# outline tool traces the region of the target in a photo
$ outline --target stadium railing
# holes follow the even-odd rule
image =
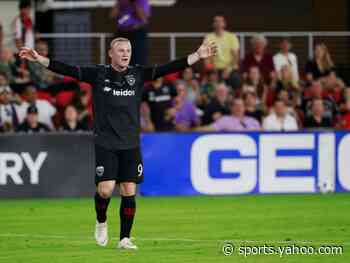
[[[313,57],[314,44],[320,42],[325,42],[329,49],[336,64],[339,65],[347,65],[350,57],[349,47],[350,43],[350,32],[260,32],[266,36],[269,42],[269,53],[277,53],[280,40],[285,37],[289,37],[293,45],[293,50],[298,56],[300,65],[304,65],[308,59]],[[170,33],[150,33],[150,47],[149,51],[151,63],[163,63],[171,59],[171,60],[189,53],[199,45],[207,33],[201,32],[192,32],[188,33],[176,32]],[[60,49],[58,57],[64,56],[71,57],[70,51],[80,50],[88,44],[93,47],[91,63],[99,63],[104,64],[107,60],[106,53],[109,41],[113,38],[113,34],[109,33],[71,33],[67,34],[55,33],[49,33],[47,34],[41,34],[40,37],[47,39],[59,41],[63,46],[68,47],[64,42],[72,42],[68,46],[69,48]],[[236,34],[239,38],[241,47],[240,52],[240,57],[243,58],[250,48],[250,38],[256,32],[238,32]],[[76,62],[85,62],[84,60]]]

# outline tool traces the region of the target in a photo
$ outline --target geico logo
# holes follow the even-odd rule
[[[193,143],[191,151],[191,181],[195,190],[204,194],[239,194],[255,192],[264,193],[311,193],[319,191],[334,191],[337,164],[339,183],[346,191],[350,191],[350,172],[348,158],[350,154],[350,133],[339,140],[337,147],[334,133],[322,133],[318,134],[260,134],[257,141],[250,136],[238,134],[206,135],[200,137]],[[235,173],[240,176],[232,178],[215,178],[210,175],[210,154],[215,151],[238,151],[240,156],[236,158],[221,158],[219,167],[215,167],[219,172],[229,174]],[[287,176],[278,175],[280,171],[287,172]],[[327,189],[322,189],[323,185]]]
[[[116,96],[135,96],[135,91],[133,90],[113,90],[113,95]]]
[[[29,153],[10,153],[0,152],[0,185],[6,185],[9,178],[17,185],[23,185],[24,183],[20,173],[24,167],[24,163],[28,169],[30,173],[30,184],[39,184],[39,172],[47,156],[47,152],[40,152],[35,160],[33,159]]]

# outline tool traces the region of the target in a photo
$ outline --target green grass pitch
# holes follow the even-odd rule
[[[160,263],[229,262],[328,262],[350,262],[350,194],[331,194],[329,195],[279,195],[259,196],[197,197],[138,198],[137,213],[132,234],[136,238],[135,242],[139,247],[139,251],[120,251],[115,248],[119,231],[119,198],[114,198],[111,203],[108,215],[110,242],[106,248],[97,247],[93,239],[93,230],[95,222],[93,203],[93,199],[56,199],[0,200],[0,263],[74,263],[125,262]],[[290,246],[294,244],[302,246],[343,245],[343,255],[338,255],[258,255],[245,256],[238,253],[239,245],[260,246],[265,244],[275,246]],[[222,252],[223,240],[231,240],[235,248],[232,256],[224,256]]]

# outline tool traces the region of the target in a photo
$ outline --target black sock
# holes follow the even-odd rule
[[[135,196],[122,196],[121,198],[120,213],[120,240],[126,237],[130,238],[130,234],[136,210],[136,207]]]
[[[100,223],[102,223],[106,222],[107,217],[106,214],[107,210],[110,200],[110,198],[106,199],[102,198],[96,191],[95,198],[95,209],[97,217],[97,221]]]

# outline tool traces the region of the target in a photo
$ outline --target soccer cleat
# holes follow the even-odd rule
[[[98,245],[101,246],[106,246],[108,242],[108,233],[107,222],[103,223],[96,222],[95,233],[95,239]]]
[[[134,250],[138,249],[136,245],[132,243],[131,239],[126,237],[124,238],[123,239],[119,241],[118,245],[118,249],[125,249]]]

